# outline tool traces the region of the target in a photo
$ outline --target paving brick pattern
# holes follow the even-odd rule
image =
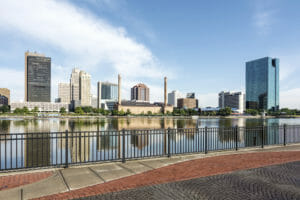
[[[7,189],[9,189],[20,186],[36,182],[41,180],[47,178],[53,174],[53,172],[38,172],[34,173],[30,173],[14,175],[2,176],[0,176],[0,191]]]
[[[222,199],[265,200],[271,200],[278,199],[287,200],[300,199],[300,162],[293,162],[284,164],[276,165],[265,167],[235,172],[229,174],[219,175],[189,180],[144,187],[96,196],[81,198],[79,200],[108,200],[112,199],[117,200],[127,200],[151,199],[155,200],[192,199]]]
[[[249,169],[295,161],[300,161],[300,151],[293,151],[287,152],[265,152],[255,153],[239,154],[219,156],[211,157],[184,162],[164,167],[139,174],[104,183],[68,192],[43,197],[39,199],[70,199],[91,196],[131,189],[139,187],[147,186],[185,180],[222,174],[234,171]],[[256,187],[256,184],[251,184],[255,187]]]

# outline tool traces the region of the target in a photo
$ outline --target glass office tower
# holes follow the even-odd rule
[[[247,62],[246,63],[246,109],[256,109],[271,110],[275,111],[279,109],[279,59],[267,57]]]

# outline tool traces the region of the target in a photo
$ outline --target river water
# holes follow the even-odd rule
[[[284,140],[288,143],[300,142],[300,127],[289,127],[285,132],[282,125],[300,125],[300,119],[264,119],[260,118],[254,119],[237,118],[233,119],[217,118],[210,118],[204,119],[200,118],[146,117],[122,117],[118,118],[82,119],[62,119],[57,118],[41,119],[32,119],[14,118],[0,119],[0,170],[49,166],[64,165],[67,163],[77,163],[101,161],[127,159],[158,156],[163,156],[169,153],[177,154],[221,150],[268,145],[274,145],[283,144]],[[232,127],[241,127],[237,130]],[[208,127],[206,133],[204,127]],[[167,128],[171,128],[168,134]]]
[[[122,117],[118,118],[88,119],[68,119],[58,118],[36,119],[10,118],[4,119],[0,119],[0,133],[17,133],[40,132],[63,132],[67,130],[72,131],[94,131],[105,130],[105,131],[126,129],[130,130],[137,129],[156,129],[179,128],[214,127],[232,127],[236,126],[243,127],[255,127],[264,125],[266,126],[281,125],[285,124],[292,125],[300,125],[300,118],[294,118],[290,119],[282,118],[275,118],[263,119],[259,118],[255,119],[236,118],[232,119],[224,118],[209,118],[205,119],[181,118],[143,117],[139,117],[125,118]]]

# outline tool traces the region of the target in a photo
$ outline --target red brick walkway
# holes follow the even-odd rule
[[[48,177],[52,175],[54,173],[52,172],[39,172],[35,173],[30,173],[15,175],[1,176],[0,179],[0,191],[3,190],[12,188],[28,184],[39,181]]]
[[[64,193],[47,196],[39,199],[70,199],[101,194],[118,191],[144,186],[190,179],[226,173],[234,171],[260,167],[265,166],[295,161],[300,161],[300,151],[295,151],[291,152],[270,152],[256,153],[240,154],[220,156],[206,158],[183,162],[154,170],[108,182],[103,184],[100,184]]]

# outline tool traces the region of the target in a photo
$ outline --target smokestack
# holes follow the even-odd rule
[[[167,77],[164,77],[164,106],[167,106]]]
[[[121,77],[119,73],[118,76],[118,104],[121,105]]]

